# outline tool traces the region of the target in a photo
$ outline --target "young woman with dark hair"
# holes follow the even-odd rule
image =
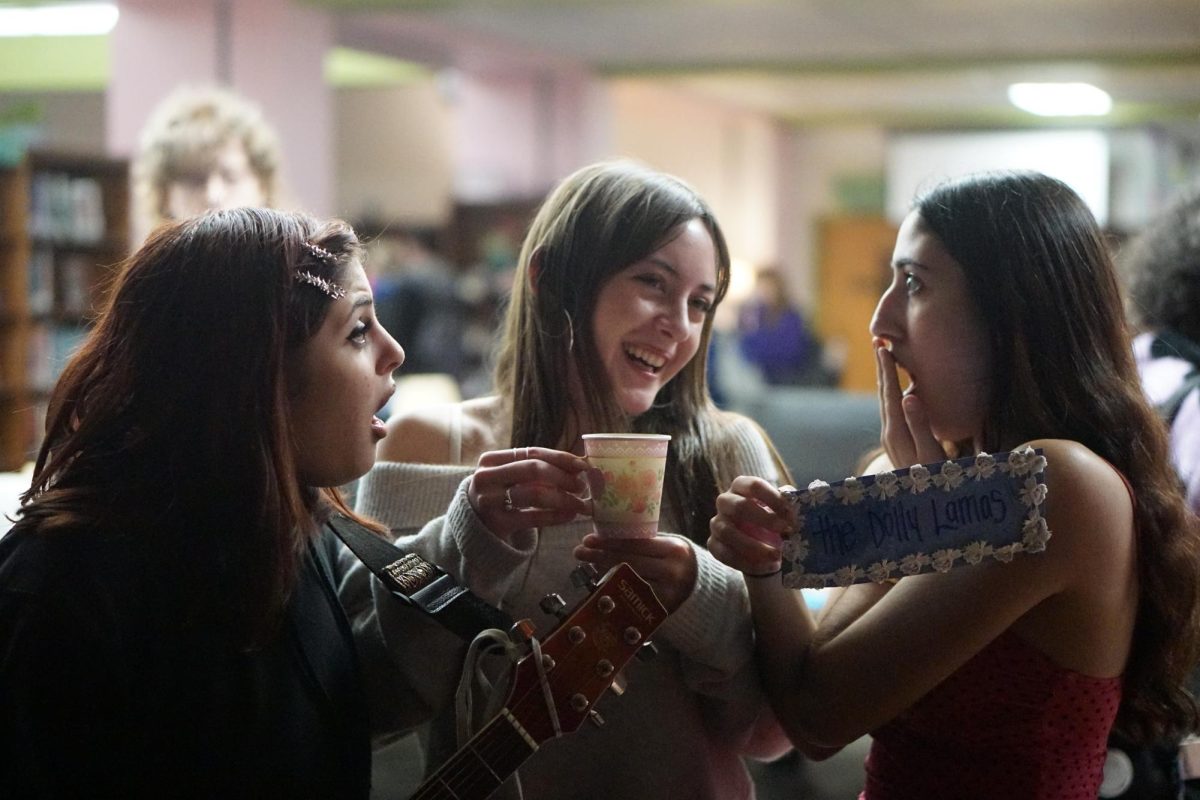
[[[749,581],[764,675],[777,713],[795,742],[839,746],[869,731],[873,736],[864,798],[1096,798],[1111,726],[1140,741],[1195,728],[1198,712],[1184,685],[1197,655],[1200,532],[1187,512],[1169,461],[1164,427],[1142,395],[1131,354],[1117,279],[1104,241],[1089,210],[1065,184],[1037,173],[993,173],[945,183],[920,199],[900,229],[892,264],[893,282],[880,301],[871,325],[878,361],[885,469],[1031,445],[1045,450],[1049,543],[1044,553],[886,582],[845,588],[814,626],[798,594],[782,587],[778,579]],[[709,546],[720,559],[751,574],[777,569],[782,553],[771,541],[789,527],[791,510],[776,488],[756,478],[739,478],[719,500]],[[909,386],[902,393],[899,369],[909,374]]]
[[[370,756],[366,702],[351,630],[334,593],[336,541],[323,522],[334,512],[348,513],[334,488],[367,472],[385,428],[375,415],[393,391],[392,374],[404,352],[373,319],[371,289],[359,261],[357,239],[347,226],[257,208],[210,213],[159,229],[119,272],[106,309],[51,395],[46,437],[17,522],[0,546],[0,782],[11,796],[368,797]]]

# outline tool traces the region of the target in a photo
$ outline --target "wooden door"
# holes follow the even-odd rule
[[[819,225],[818,300],[817,327],[825,341],[836,347],[839,340],[846,349],[846,357],[840,385],[845,390],[875,391],[875,368],[868,327],[875,307],[889,280],[890,262],[898,228],[879,216],[836,216],[822,219]]]

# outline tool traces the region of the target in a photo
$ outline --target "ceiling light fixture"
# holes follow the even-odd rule
[[[0,7],[0,37],[59,36],[107,35],[116,24],[119,14],[117,6],[110,2],[86,2],[26,7]]]
[[[1112,99],[1108,93],[1091,84],[1079,82],[1065,83],[1013,83],[1008,88],[1008,96],[1011,103],[1021,109],[1040,116],[1104,116],[1112,110]]]

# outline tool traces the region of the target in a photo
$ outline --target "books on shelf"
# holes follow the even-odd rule
[[[105,237],[106,226],[102,187],[97,179],[87,176],[72,176],[62,172],[47,171],[35,173],[31,178],[29,231],[33,236],[55,241],[92,245],[101,243]]]
[[[47,392],[53,387],[66,363],[79,347],[86,334],[86,328],[81,325],[54,325],[38,324],[31,329],[28,341],[27,362],[28,387],[37,392]]]

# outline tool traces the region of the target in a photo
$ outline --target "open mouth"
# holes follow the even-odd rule
[[[646,349],[635,346],[626,346],[624,350],[627,357],[636,364],[652,373],[657,374],[663,367],[666,363],[666,359],[659,355]]]

